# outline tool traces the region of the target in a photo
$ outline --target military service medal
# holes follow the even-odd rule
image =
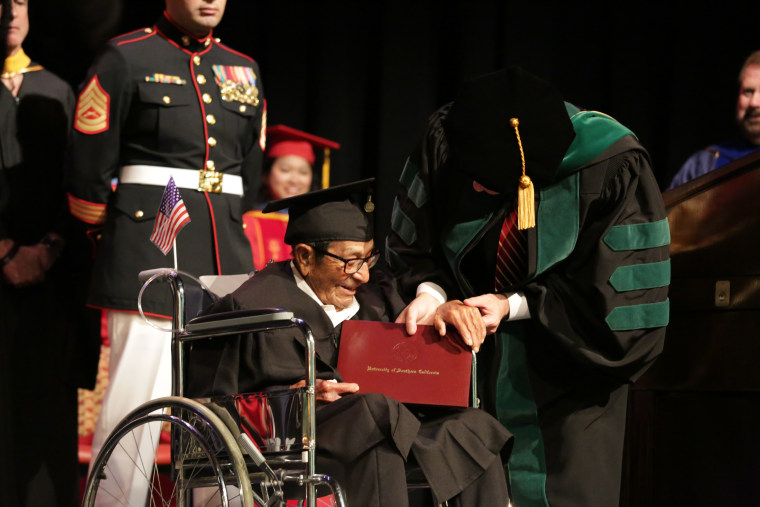
[[[222,100],[229,102],[236,101],[255,106],[259,105],[259,91],[257,87],[257,78],[252,68],[239,66],[212,65],[213,71],[216,77],[216,81],[220,89]]]

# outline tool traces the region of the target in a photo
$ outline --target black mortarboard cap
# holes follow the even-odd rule
[[[262,211],[266,213],[288,208],[289,219],[284,239],[286,244],[293,245],[318,241],[368,241],[373,239],[373,217],[374,205],[372,197],[374,178],[371,178],[315,191],[270,202]]]
[[[562,96],[553,85],[516,66],[511,66],[506,69],[471,79],[463,85],[443,123],[452,154],[458,166],[487,188],[502,193],[516,193],[523,170],[520,148],[515,128],[509,121],[513,118],[519,119],[519,133],[525,158],[525,172],[539,188],[552,182],[558,167],[575,136]]]

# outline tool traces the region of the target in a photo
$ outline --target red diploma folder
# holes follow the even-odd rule
[[[346,320],[342,325],[338,364],[338,369],[345,382],[359,383],[360,392],[379,392],[404,403],[466,407],[469,403],[472,357],[471,351],[464,348],[463,342],[457,333],[448,327],[449,335],[441,337],[433,326],[419,326],[416,335],[408,336],[403,324]]]

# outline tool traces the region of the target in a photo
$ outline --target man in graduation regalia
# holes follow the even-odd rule
[[[84,356],[78,348],[82,297],[78,297],[77,274],[83,267],[72,254],[74,245],[67,233],[64,196],[61,190],[64,157],[75,101],[73,92],[67,83],[28,56],[23,49],[30,27],[28,0],[15,0],[0,5],[5,22],[2,33],[3,61],[0,89],[0,309],[0,393],[4,406],[0,431],[0,506],[70,506],[76,502],[78,493],[77,454],[77,394],[79,363]]]
[[[649,157],[630,130],[605,114],[582,110],[564,101],[555,87],[515,66],[468,81],[454,102],[433,113],[418,149],[409,157],[400,179],[387,250],[389,265],[398,278],[401,292],[411,302],[399,318],[412,333],[418,323],[429,323],[436,316],[454,324],[461,332],[479,314],[486,331],[470,339],[474,350],[480,350],[481,394],[486,406],[516,437],[508,465],[511,498],[517,507],[542,506],[608,507],[619,503],[627,397],[630,383],[643,373],[661,351],[668,317],[669,231],[661,195],[650,168]],[[445,300],[456,301],[458,307],[438,305]]]
[[[400,402],[378,393],[357,394],[358,385],[342,378],[336,368],[341,324],[346,319],[389,321],[403,306],[392,280],[370,270],[379,258],[373,239],[371,201],[367,199],[369,179],[276,201],[266,208],[265,212],[288,207],[291,213],[284,241],[293,247],[293,260],[270,264],[231,294],[209,308],[208,313],[268,307],[283,307],[310,324],[316,342],[317,368],[317,469],[336,478],[346,492],[348,505],[373,506],[407,506],[405,461],[416,460],[430,484],[435,502],[466,506],[507,506],[508,497],[500,453],[512,436],[490,415],[479,409],[435,409],[432,414],[414,413]],[[185,393],[196,396],[257,391],[267,388],[303,385],[305,340],[294,330],[274,330],[230,339],[195,342],[187,356],[190,377]]]

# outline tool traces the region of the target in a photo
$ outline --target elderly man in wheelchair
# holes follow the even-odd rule
[[[487,412],[475,408],[404,404],[382,393],[360,392],[360,386],[343,378],[336,368],[343,320],[391,321],[405,308],[392,279],[379,268],[369,272],[379,259],[372,233],[371,179],[272,202],[265,211],[288,207],[290,217],[284,241],[293,247],[292,259],[267,266],[185,325],[183,284],[177,271],[159,270],[170,281],[176,305],[172,336],[173,396],[147,402],[126,416],[106,441],[88,478],[83,505],[144,505],[146,501],[163,505],[209,505],[282,506],[287,498],[305,498],[312,507],[317,496],[332,492],[338,506],[409,506],[408,482],[425,485],[425,494],[438,505],[507,507],[509,500],[503,462],[511,451],[512,435]],[[170,452],[157,452],[138,444],[147,432],[153,440],[159,432],[170,435]],[[469,318],[443,304],[435,325],[443,335],[446,324]],[[462,335],[464,342],[476,347],[475,337]],[[123,479],[136,476],[139,484]],[[426,500],[413,494],[414,502]]]
[[[207,313],[282,306],[310,325],[316,344],[316,393],[317,469],[334,477],[345,491],[349,506],[402,506],[408,504],[405,464],[415,463],[424,475],[436,504],[508,506],[508,494],[501,456],[511,443],[511,434],[487,412],[473,408],[409,407],[382,394],[357,392],[360,386],[342,378],[336,368],[341,324],[346,319],[392,321],[405,305],[394,289],[393,280],[379,272],[369,275],[379,256],[373,242],[371,197],[367,203],[372,179],[271,202],[267,210],[289,207],[290,219],[284,241],[293,247],[293,260],[268,265],[231,294],[211,306]],[[304,382],[304,344],[301,336],[288,330],[273,330],[226,339],[194,342],[187,358],[191,373],[185,391],[192,396],[206,396],[302,386]]]

